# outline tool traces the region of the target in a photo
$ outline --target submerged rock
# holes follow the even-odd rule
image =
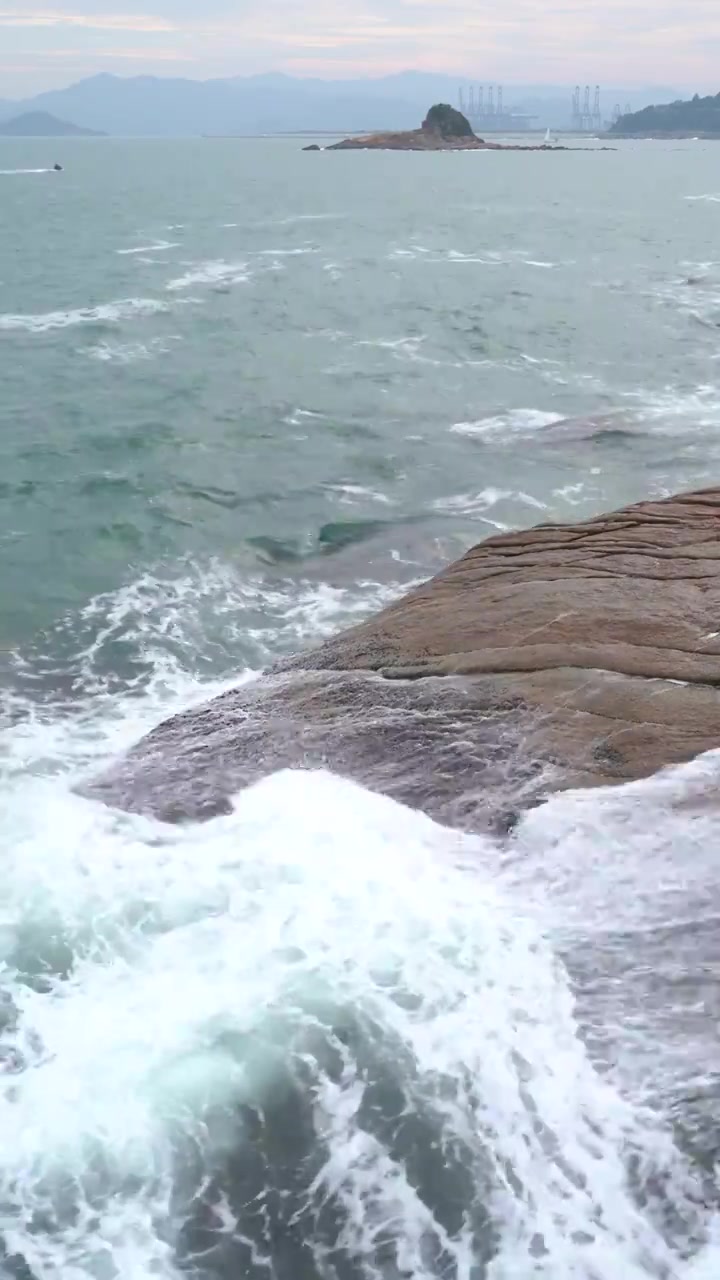
[[[426,811],[441,821],[476,829],[508,829],[516,812],[556,788],[634,780],[720,744],[720,490],[713,489],[635,505],[576,525],[545,525],[488,539],[429,581],[365,623],[340,634],[317,649],[278,664],[266,677],[161,724],[120,762],[86,787],[86,792],[115,805],[173,820],[196,819],[229,810],[232,793],[280,767],[326,767]]]

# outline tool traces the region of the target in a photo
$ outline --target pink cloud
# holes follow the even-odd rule
[[[686,0],[681,12],[678,0],[615,0],[507,0],[421,0],[201,0],[68,0],[68,10],[20,0],[0,0],[0,26],[3,30],[3,57],[17,77],[35,42],[39,57],[68,58],[67,51],[46,52],[53,41],[62,44],[62,32],[83,32],[99,34],[94,46],[77,53],[81,74],[92,74],[96,62],[113,58],[155,64],[189,62],[198,76],[277,69],[326,76],[380,74],[413,68],[512,81],[576,82],[669,80],[681,84],[712,85],[715,79],[714,43],[720,40],[720,5],[717,0]],[[5,41],[13,41],[13,28],[26,34],[14,64],[8,55]],[[122,47],[123,34],[134,37]],[[108,11],[117,2],[122,12]]]
[[[52,10],[26,10],[22,11],[18,10],[0,10],[0,26],[8,27],[31,28],[77,27],[108,31],[129,31],[155,33],[177,31],[177,25],[165,19],[146,15],[98,14],[75,14]]]

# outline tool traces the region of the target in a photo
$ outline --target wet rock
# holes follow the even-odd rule
[[[370,672],[301,672],[271,674],[201,708],[191,710],[159,726],[126,757],[86,787],[84,792],[117,807],[150,813],[166,821],[201,820],[229,811],[232,794],[281,768],[331,769],[416,808],[424,809],[440,821],[466,828],[492,829],[502,829],[506,813],[519,796],[531,804],[541,766],[522,747],[530,716],[520,716],[517,700],[502,697],[496,685],[453,679],[392,682]]]
[[[423,810],[442,821],[475,829],[508,830],[508,815],[534,803],[551,788],[612,783],[638,778],[720,744],[720,490],[707,490],[635,505],[576,525],[547,525],[491,538],[369,621],[338,635],[319,648],[278,664],[268,676],[162,724],[126,757],[85,789],[108,803],[169,818],[199,818],[227,808],[236,790],[281,767],[327,767]]]

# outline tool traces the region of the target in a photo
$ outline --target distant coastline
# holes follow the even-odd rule
[[[696,94],[691,100],[680,100],[667,104],[649,106],[639,111],[620,116],[609,132],[609,137],[673,139],[690,138],[720,139],[720,95],[701,97]]]
[[[720,141],[720,129],[716,132],[707,132],[692,130],[663,130],[628,132],[613,131],[604,135],[608,138],[623,140],[651,140],[664,141],[679,140]]]

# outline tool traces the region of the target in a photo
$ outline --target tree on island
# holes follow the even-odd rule
[[[611,133],[632,135],[681,133],[700,134],[720,134],[720,95],[701,97],[696,93],[691,100],[646,107],[640,111],[621,116],[611,129]]]

